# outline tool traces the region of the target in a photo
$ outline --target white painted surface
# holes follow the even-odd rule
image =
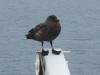
[[[36,54],[35,66],[36,72],[35,70],[36,75],[40,75],[38,74],[39,72],[39,65],[40,59],[39,61],[39,56],[40,55]]]
[[[44,57],[45,61],[45,75],[70,75],[69,69],[68,66],[68,60],[67,62],[64,56],[63,51],[60,49],[55,49],[57,50],[61,50],[61,54],[60,55],[56,55],[52,54],[51,50],[49,48],[49,55]],[[38,71],[37,70],[37,72],[38,72]],[[37,74],[36,73],[36,75],[37,75]]]

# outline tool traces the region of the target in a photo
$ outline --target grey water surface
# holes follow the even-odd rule
[[[0,0],[0,75],[35,75],[35,51],[41,48],[41,44],[38,42],[30,40],[26,40],[25,38],[25,34],[33,27],[39,23],[45,20],[48,15],[54,14],[58,16],[62,25],[62,31],[60,35],[54,42],[54,46],[57,48],[62,48],[63,50],[67,50],[72,52],[70,53],[65,54],[65,56],[67,60],[69,63],[69,67],[71,74],[72,75],[100,75],[100,0]],[[49,44],[45,43],[45,44],[47,48],[50,47]]]

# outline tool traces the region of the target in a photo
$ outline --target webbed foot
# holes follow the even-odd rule
[[[52,48],[52,53],[56,55],[58,55],[62,52],[61,51],[57,51],[53,49]]]
[[[49,53],[48,49],[46,52],[43,48],[42,50],[42,56],[47,56]]]

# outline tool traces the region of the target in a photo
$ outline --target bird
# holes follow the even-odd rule
[[[60,54],[60,51],[58,51],[54,50],[53,44],[53,40],[55,40],[57,38],[61,31],[61,27],[60,22],[56,15],[49,15],[44,22],[42,22],[39,24],[35,26],[35,27],[28,31],[28,34],[26,34],[26,38],[29,39],[35,40],[41,42],[42,46],[42,53],[46,54],[44,53],[48,54],[48,50],[46,53],[44,50],[43,45],[45,41],[50,43],[50,44],[52,48],[52,53],[56,54]]]

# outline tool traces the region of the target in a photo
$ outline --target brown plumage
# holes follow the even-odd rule
[[[50,43],[52,47],[52,49],[54,49],[52,43],[53,40],[56,39],[59,34],[61,30],[61,27],[59,21],[55,15],[51,15],[49,16],[48,16],[45,22],[41,23],[34,28],[31,29],[26,36],[27,39],[32,39],[38,41],[40,41],[42,44],[42,50],[43,48],[43,42],[46,41],[50,42]]]

